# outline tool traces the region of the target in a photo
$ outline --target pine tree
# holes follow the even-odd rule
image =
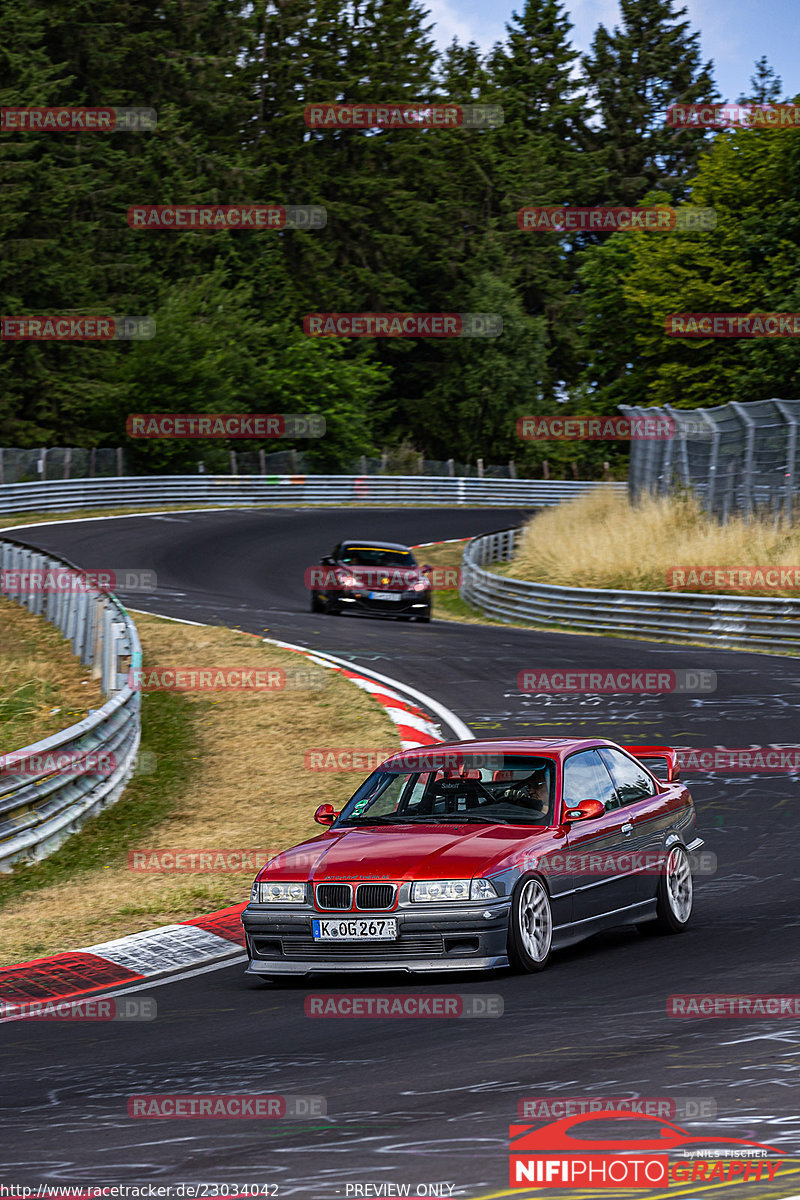
[[[634,205],[653,189],[665,190],[673,199],[682,198],[709,136],[701,129],[670,129],[666,124],[666,110],[671,103],[715,102],[720,98],[712,77],[712,62],[701,64],[698,32],[690,33],[685,8],[674,10],[674,0],[620,0],[622,23],[611,34],[601,23],[595,34],[590,53],[581,59],[600,125],[593,138],[607,173],[605,204]]]
[[[740,96],[737,101],[738,104],[761,104],[776,103],[779,99],[782,88],[782,80],[770,66],[766,56],[762,55],[760,59],[755,63],[755,73],[750,79],[751,94],[747,96]]]

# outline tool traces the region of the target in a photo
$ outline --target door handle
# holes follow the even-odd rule
[[[627,822],[621,826],[621,830],[626,836],[630,836],[633,830],[633,823]]]

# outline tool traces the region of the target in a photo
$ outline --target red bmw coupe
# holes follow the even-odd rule
[[[323,804],[314,815],[326,831],[270,860],[258,874],[243,916],[251,974],[268,977],[326,972],[482,970],[509,967],[528,973],[544,969],[553,951],[610,927],[631,924],[647,930],[676,933],[686,929],[693,908],[692,853],[700,846],[691,794],[677,778],[658,778],[631,751],[604,739],[519,738],[449,743],[394,754],[367,778],[339,813]],[[663,754],[673,763],[674,751],[648,748],[650,754]]]

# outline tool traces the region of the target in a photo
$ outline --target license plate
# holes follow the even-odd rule
[[[314,940],[349,941],[365,941],[392,940],[397,938],[397,919],[313,919],[312,924],[312,933]]]
[[[396,601],[401,599],[400,594],[377,591],[369,592],[369,599],[374,600],[385,600]]]

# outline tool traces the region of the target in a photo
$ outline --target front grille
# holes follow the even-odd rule
[[[352,905],[352,886],[348,884],[319,884],[316,889],[316,904],[319,909],[334,910],[349,910]]]
[[[319,942],[310,937],[282,937],[284,959],[291,960],[324,959],[368,961],[376,959],[415,957],[440,957],[444,955],[444,943],[442,934],[419,934],[405,936],[397,940],[366,943],[349,943]]]
[[[395,889],[395,884],[360,884],[356,890],[356,908],[361,909],[389,909],[394,905]]]

